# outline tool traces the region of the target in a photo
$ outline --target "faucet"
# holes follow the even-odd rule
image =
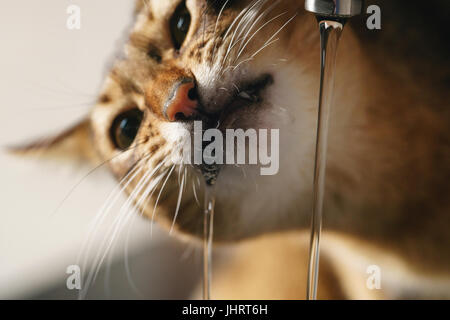
[[[360,14],[362,11],[363,4],[363,0],[305,0],[305,8],[306,10],[315,14],[319,17],[325,17],[331,20],[345,20],[350,17]]]

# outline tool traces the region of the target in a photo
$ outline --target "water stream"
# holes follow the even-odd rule
[[[215,205],[215,193],[214,186],[207,185],[205,188],[204,211],[204,227],[203,250],[203,300],[210,300],[211,297],[210,292],[211,281],[212,267],[212,252],[213,230],[214,207]]]
[[[336,54],[339,40],[344,24],[340,22],[323,19],[319,21],[320,38],[321,52],[321,67],[317,133],[314,173],[313,203],[310,250],[307,289],[307,300],[313,300],[317,299],[317,289],[319,270],[320,239],[322,226],[322,215],[324,194],[328,130],[329,124],[329,116],[332,105],[335,74],[335,68]],[[203,261],[203,299],[208,301],[211,297],[212,251],[214,210],[215,202],[215,190],[214,183],[218,173],[217,167],[210,170],[202,171],[206,182],[204,201],[204,216]]]
[[[307,286],[307,300],[313,300],[317,299],[317,289],[319,273],[320,239],[322,227],[322,217],[325,183],[327,144],[330,112],[332,105],[335,74],[335,68],[336,54],[339,40],[343,27],[343,23],[323,19],[319,19],[319,23],[321,54],[321,67],[318,118],[315,159],[313,193],[313,203],[311,233],[308,275]]]

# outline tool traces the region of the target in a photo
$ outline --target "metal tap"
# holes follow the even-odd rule
[[[361,14],[363,5],[363,0],[305,0],[305,9],[319,16],[335,18],[348,18],[356,15]]]

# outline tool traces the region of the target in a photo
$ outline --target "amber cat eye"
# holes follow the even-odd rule
[[[132,144],[135,139],[142,121],[143,113],[138,109],[136,108],[125,112],[119,115],[114,121],[110,131],[112,140],[117,148],[123,150],[128,148]]]
[[[188,33],[191,21],[191,16],[186,6],[185,1],[183,1],[176,9],[170,20],[170,30],[175,49],[178,50],[180,49]]]

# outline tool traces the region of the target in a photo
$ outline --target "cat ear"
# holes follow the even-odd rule
[[[46,138],[27,144],[7,148],[11,153],[19,156],[44,158],[48,159],[65,160],[84,162],[88,161],[95,164],[99,162],[99,159],[95,151],[91,133],[90,121],[86,119],[67,130],[53,137]]]

